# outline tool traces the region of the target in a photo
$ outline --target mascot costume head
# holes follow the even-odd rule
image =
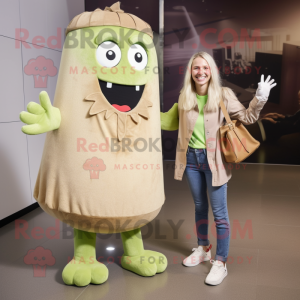
[[[161,141],[160,109],[157,58],[150,26],[139,18],[120,9],[119,1],[110,7],[80,14],[73,19],[67,29],[53,106],[46,92],[40,94],[40,104],[30,102],[27,108],[28,112],[21,112],[20,119],[28,125],[22,127],[23,132],[27,134],[47,133],[42,160],[34,192],[34,197],[45,212],[74,227],[74,258],[64,269],[62,274],[64,282],[69,285],[85,286],[90,283],[101,284],[108,279],[108,268],[96,260],[95,242],[97,233],[121,233],[124,251],[121,261],[122,267],[143,276],[152,276],[165,270],[167,266],[167,259],[163,254],[143,248],[140,228],[155,218],[163,205],[164,199]],[[147,259],[154,256],[156,262]]]

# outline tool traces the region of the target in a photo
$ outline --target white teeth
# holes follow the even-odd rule
[[[108,82],[107,81],[107,86],[105,87],[109,88],[112,88],[112,83]]]
[[[136,91],[139,91],[140,90],[140,86],[136,86]]]

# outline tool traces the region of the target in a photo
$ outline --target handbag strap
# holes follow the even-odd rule
[[[223,100],[221,98],[220,102],[220,106],[225,117],[226,121],[228,124],[233,122],[231,120],[231,119],[228,113],[224,104]]]

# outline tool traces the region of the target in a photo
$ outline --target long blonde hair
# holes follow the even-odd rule
[[[179,107],[185,110],[190,110],[197,104],[195,83],[192,77],[192,64],[195,58],[200,57],[206,60],[210,68],[211,72],[211,77],[209,82],[208,91],[208,97],[206,105],[204,107],[204,111],[208,112],[210,111],[214,111],[218,110],[220,100],[223,95],[221,80],[217,66],[214,60],[211,55],[206,52],[198,52],[193,55],[190,59],[188,63],[185,75],[184,80],[183,86],[180,92]]]

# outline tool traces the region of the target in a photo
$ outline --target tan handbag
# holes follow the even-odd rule
[[[224,104],[221,99],[220,104],[221,108],[224,115],[227,123],[220,127],[219,131],[220,135],[220,142],[221,150],[224,156],[226,162],[231,163],[238,163],[242,161],[252,154],[259,146],[260,142],[253,138],[241,122],[237,120],[231,120],[226,109]]]

